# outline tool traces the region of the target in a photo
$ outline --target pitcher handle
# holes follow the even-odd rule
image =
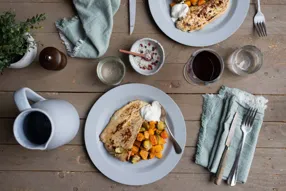
[[[30,100],[34,102],[37,102],[45,100],[45,98],[44,98],[32,90],[28,88],[24,87],[26,88],[22,88],[16,91],[14,95],[14,100],[16,104],[16,105],[20,112],[31,108],[31,106],[28,100]]]

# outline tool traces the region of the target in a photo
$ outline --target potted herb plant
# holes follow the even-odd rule
[[[37,15],[31,18],[26,19],[26,21],[16,22],[15,17],[15,12],[7,11],[0,15],[0,73],[6,68],[22,68],[26,67],[31,64],[34,60],[37,54],[37,45],[34,39],[30,33],[31,30],[40,28],[39,23],[46,19],[44,14]]]

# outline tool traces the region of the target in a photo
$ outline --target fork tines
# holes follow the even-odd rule
[[[260,37],[264,37],[267,36],[267,31],[266,26],[264,22],[257,22],[259,23],[255,23],[255,27],[257,32]]]
[[[251,128],[253,125],[256,115],[258,111],[258,109],[250,108],[249,107],[248,113],[247,111],[245,119],[243,123],[243,124]]]

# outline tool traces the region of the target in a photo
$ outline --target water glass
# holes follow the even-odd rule
[[[229,70],[235,74],[242,76],[255,73],[256,72],[262,67],[263,63],[263,55],[261,51],[256,47],[251,45],[247,45],[237,49],[230,55],[226,61],[226,64]]]

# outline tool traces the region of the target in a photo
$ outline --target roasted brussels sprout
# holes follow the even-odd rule
[[[132,163],[134,164],[140,161],[141,160],[140,156],[136,155],[134,155],[131,160]]]
[[[143,143],[143,146],[147,151],[151,149],[152,147],[152,145],[150,141],[149,140],[145,140]]]
[[[148,122],[145,121],[142,126],[144,128],[147,130],[149,130],[150,126],[149,126]]]
[[[158,122],[157,127],[157,129],[161,131],[165,129],[165,123],[163,121],[159,121],[161,122]]]

